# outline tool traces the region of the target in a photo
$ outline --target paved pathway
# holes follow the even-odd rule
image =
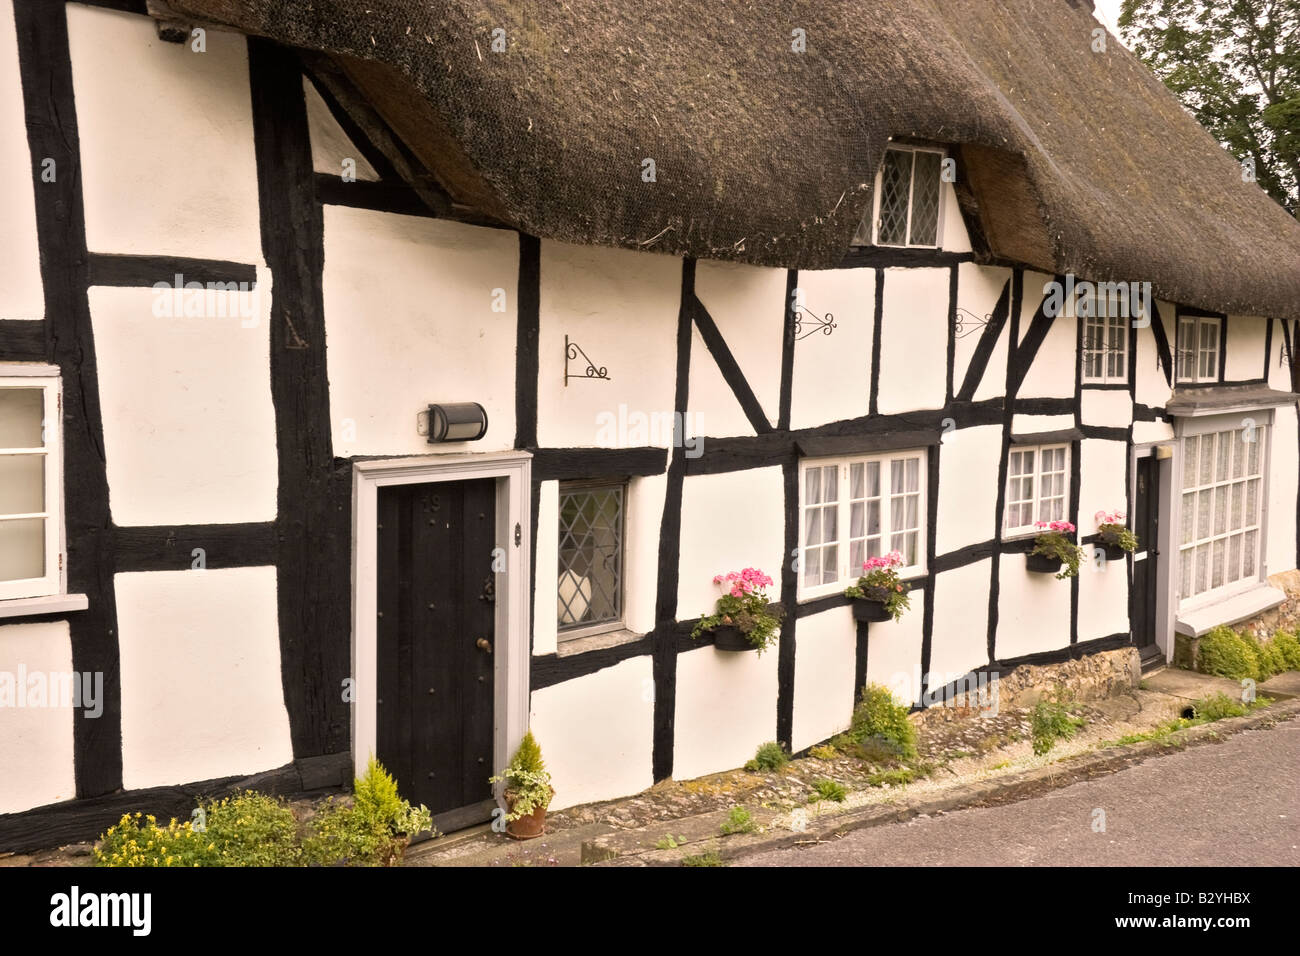
[[[979,808],[855,831],[836,841],[810,847],[770,851],[737,861],[733,865],[776,866],[950,865],[995,866],[1054,865],[1158,866],[1177,865],[1246,866],[1256,864],[1300,866],[1300,718],[1267,729],[1238,733],[1223,740],[1147,760],[1137,766],[1013,804],[987,809]],[[1104,812],[1104,833],[1093,829],[1099,810]]]

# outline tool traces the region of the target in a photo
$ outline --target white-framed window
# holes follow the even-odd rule
[[[1130,320],[1128,307],[1122,306],[1118,296],[1094,292],[1080,297],[1074,305],[1075,315],[1082,325],[1082,383],[1087,384],[1128,384],[1129,331]]]
[[[1213,430],[1182,436],[1182,477],[1179,546],[1179,600],[1198,603],[1212,592],[1226,593],[1256,585],[1263,575],[1262,530],[1261,520],[1267,488],[1266,473],[1269,427],[1262,412],[1259,425],[1252,418],[1244,428],[1238,418],[1207,426]]]
[[[62,593],[64,577],[62,565],[62,487],[61,402],[60,379],[55,369],[52,374],[0,374],[0,600],[40,597]]]
[[[870,223],[864,217],[852,244],[860,246],[871,244],[902,247],[939,248],[941,232],[943,150],[933,148],[892,146],[886,149],[877,178]]]
[[[1176,338],[1176,381],[1180,383],[1218,383],[1222,359],[1222,322],[1220,317],[1179,314]]]
[[[1007,485],[1004,512],[1004,534],[1011,535],[1037,533],[1036,522],[1068,520],[1069,470],[1070,447],[1067,443],[1037,446],[1012,445],[1009,452]]]
[[[624,613],[624,550],[627,482],[618,481],[564,483],[560,486],[557,599],[558,637],[561,641],[622,628]]]
[[[865,560],[897,549],[903,556],[902,576],[914,576],[925,572],[927,466],[924,449],[830,459],[808,459],[800,462],[800,549],[799,596],[812,597],[835,592],[858,580]]]

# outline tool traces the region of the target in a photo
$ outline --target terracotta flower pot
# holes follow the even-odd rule
[[[1028,553],[1026,557],[1027,561],[1027,569],[1031,572],[1056,574],[1061,570],[1062,562],[1059,558],[1048,555]]]
[[[733,625],[722,625],[711,632],[714,638],[714,646],[719,650],[740,652],[758,650],[757,646],[750,642],[743,632],[737,627]]]
[[[542,836],[545,831],[545,820],[548,806],[555,793],[552,788],[551,796],[544,805],[538,807],[530,814],[507,822],[505,831],[507,835],[517,840],[524,840],[536,838]],[[507,803],[513,813],[514,801],[511,794],[508,790],[505,795]]]

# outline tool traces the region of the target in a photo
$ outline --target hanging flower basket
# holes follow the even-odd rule
[[[1125,524],[1125,514],[1118,512],[1108,513],[1103,510],[1096,513],[1094,517],[1098,524],[1097,545],[1101,547],[1105,556],[1108,561],[1122,560],[1125,555],[1135,551],[1138,544],[1136,536]]]
[[[854,620],[871,622],[898,621],[910,605],[908,594],[910,587],[899,579],[898,570],[903,564],[902,554],[896,550],[886,555],[868,558],[863,565],[864,574],[843,593],[850,598]]]
[[[759,569],[747,568],[742,571],[715,576],[714,583],[723,589],[724,593],[717,601],[714,614],[701,618],[692,630],[691,637],[696,640],[704,633],[712,634],[715,649],[725,651],[756,651],[760,654],[777,641],[784,610],[780,605],[768,603],[765,588],[773,584],[773,580]]]
[[[1076,576],[1085,554],[1084,548],[1075,543],[1072,536],[1077,529],[1071,522],[1058,520],[1050,522],[1039,521],[1034,524],[1041,532],[1035,539],[1035,547],[1027,556],[1027,569],[1035,573],[1054,573],[1058,580]]]

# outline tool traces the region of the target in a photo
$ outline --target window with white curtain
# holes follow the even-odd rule
[[[1180,383],[1213,383],[1219,381],[1219,373],[1222,360],[1222,323],[1219,317],[1181,314],[1178,319],[1176,339],[1176,380]]]
[[[47,596],[61,592],[62,483],[59,380],[57,376],[0,376],[0,600]]]
[[[841,589],[858,580],[865,560],[896,550],[904,556],[900,575],[924,574],[925,554],[926,480],[926,451],[922,450],[843,458],[806,460],[800,465],[800,596],[813,596]]]
[[[1032,446],[1013,445],[1009,451],[1007,484],[1004,511],[1004,533],[1010,535],[1040,531],[1035,526],[1036,522],[1068,520],[1069,460],[1070,445],[1054,445]]]
[[[1087,384],[1126,384],[1128,380],[1129,309],[1116,294],[1094,292],[1079,299],[1074,310],[1082,326],[1082,383]]]
[[[1261,520],[1266,484],[1264,475],[1269,428],[1248,419],[1248,425],[1182,437],[1182,478],[1179,550],[1180,597],[1184,602],[1222,588],[1243,587],[1257,582],[1263,573]]]

